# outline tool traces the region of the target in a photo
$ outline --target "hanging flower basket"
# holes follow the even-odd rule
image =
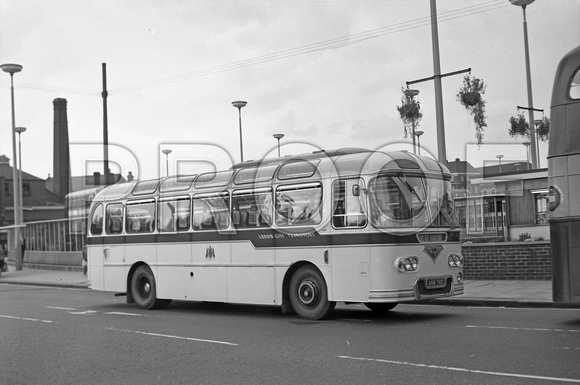
[[[538,135],[539,139],[543,141],[544,142],[548,140],[549,140],[550,120],[548,117],[543,117],[540,124],[537,126],[536,131],[537,136]]]
[[[401,106],[397,106],[397,109],[404,124],[404,137],[406,138],[412,132],[412,128],[415,127],[415,129],[419,126],[419,122],[423,115],[421,111],[420,102],[413,97],[413,93],[408,89],[402,88],[402,93],[403,93],[401,101],[402,102]]]
[[[463,84],[456,96],[457,99],[468,111],[472,115],[476,130],[476,136],[478,145],[481,145],[483,140],[483,132],[485,127],[487,127],[485,111],[485,106],[486,102],[482,96],[485,93],[486,87],[485,83],[481,79],[467,75],[463,78]]]
[[[462,104],[465,106],[474,106],[478,104],[481,100],[481,94],[477,92],[466,92],[461,96],[462,98]]]
[[[512,137],[516,138],[519,136],[529,139],[529,125],[523,113],[519,113],[515,118],[514,116],[510,117],[509,121],[510,125],[509,134]]]

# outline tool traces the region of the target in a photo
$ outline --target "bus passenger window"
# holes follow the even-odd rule
[[[122,231],[123,207],[123,204],[119,203],[115,204],[111,204],[107,205],[106,210],[106,234],[120,234]]]
[[[154,231],[155,215],[155,201],[147,202],[135,204],[128,204],[126,208],[126,233],[149,233]]]
[[[225,230],[229,225],[228,221],[229,213],[229,198],[227,194],[221,194],[208,197],[193,198],[193,212],[192,225],[195,230]]]
[[[189,228],[189,218],[190,216],[189,211],[190,207],[188,198],[182,198],[176,199],[175,198],[168,200],[164,199],[159,201],[158,206],[158,227],[160,232],[164,232],[187,231]]]
[[[271,192],[266,192],[237,194],[233,196],[232,203],[232,221],[235,226],[239,228],[248,227],[263,227],[270,226],[272,222],[272,203]]]
[[[97,205],[93,212],[91,220],[91,227],[90,227],[92,236],[93,235],[101,235],[103,231],[103,206],[104,205],[101,204]]]
[[[364,191],[363,186],[363,180],[357,179],[350,179],[348,180],[341,180],[334,182],[333,197],[333,226],[336,228],[356,228],[365,227],[367,223],[366,194],[362,193]]]
[[[311,225],[320,223],[322,218],[321,214],[322,202],[322,187],[320,183],[309,183],[309,184],[289,186],[279,186],[276,192],[276,224],[280,226],[295,225]]]

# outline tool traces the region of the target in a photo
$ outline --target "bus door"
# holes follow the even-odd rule
[[[188,271],[190,277],[185,291],[187,299],[193,300],[200,299],[212,301],[228,301],[227,290],[227,269],[231,262],[230,236],[227,230],[229,225],[229,193],[223,193],[219,194],[200,194],[193,197],[192,202],[192,221],[193,235],[191,247],[191,267]]]
[[[330,259],[331,263],[333,281],[333,298],[349,301],[368,301],[370,286],[370,245],[368,241],[368,232],[366,228],[368,224],[367,195],[364,180],[359,178],[337,180],[333,183],[332,194],[332,243]]]

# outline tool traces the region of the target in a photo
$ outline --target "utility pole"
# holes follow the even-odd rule
[[[447,165],[447,158],[445,136],[444,118],[443,107],[441,78],[468,72],[470,72],[472,68],[441,74],[439,49],[437,19],[436,2],[435,0],[430,0],[431,23],[433,54],[433,59],[434,75],[430,77],[420,79],[406,82],[407,87],[412,84],[420,83],[425,81],[434,80],[435,88],[436,125],[437,133],[438,161]]]
[[[108,144],[108,126],[107,103],[107,98],[108,96],[106,78],[106,63],[102,63],[102,71],[103,89],[102,93],[103,101],[103,140],[104,162],[104,185],[109,185],[109,167]]]
[[[436,122],[438,150],[438,161],[447,165],[444,120],[442,95],[441,74],[439,48],[437,19],[436,0],[431,0],[430,3],[431,21],[433,56],[434,77],[435,91]]]

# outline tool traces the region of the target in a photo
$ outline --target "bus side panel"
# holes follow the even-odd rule
[[[227,278],[228,286],[228,302],[243,303],[249,303],[271,305],[276,303],[275,294],[275,278],[274,267],[264,267],[260,266],[252,267],[245,267],[233,266],[228,268]]]
[[[346,301],[361,302],[368,301],[370,286],[370,248],[367,246],[340,246],[331,249],[332,289],[332,301]]]
[[[125,245],[105,245],[104,250],[104,290],[111,291],[126,292],[127,288],[126,281],[126,274],[127,272],[125,262]]]
[[[156,275],[157,291],[158,298],[182,299],[186,299],[186,288],[189,283],[191,269],[190,269],[192,258],[192,246],[188,243],[161,243],[156,245],[157,251],[157,271]]]
[[[99,244],[100,245],[88,245],[87,248],[88,279],[90,284],[90,288],[96,290],[104,290],[104,268],[103,270],[104,262],[104,249],[103,245]]]
[[[231,254],[230,245],[228,237],[217,236],[215,241],[203,242],[194,242],[191,247],[192,267],[187,269],[186,274],[188,276],[185,291],[186,298],[189,300],[197,300],[227,302],[228,298],[227,266],[231,263]],[[207,236],[215,236],[215,233],[207,232]]]
[[[223,302],[227,302],[227,267],[221,266],[205,266],[201,267],[191,267],[186,270],[189,277],[187,280],[185,294],[187,300],[214,301]]]
[[[275,297],[276,295],[274,266],[275,262],[275,249],[270,247],[260,248],[256,248],[252,242],[256,242],[256,233],[243,230],[240,230],[241,235],[249,234],[252,241],[245,240],[231,243],[231,263],[228,269],[227,275],[228,283],[228,302],[266,304],[272,304],[276,303]],[[261,234],[267,234],[273,237],[273,230],[261,230]]]

